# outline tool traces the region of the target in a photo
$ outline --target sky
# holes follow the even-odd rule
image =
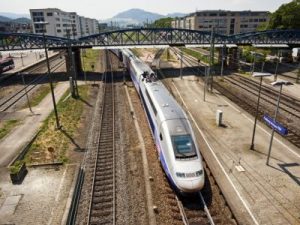
[[[265,10],[273,12],[282,4],[290,2],[292,0],[117,0],[44,0],[1,0],[0,5],[0,11],[3,12],[22,13],[29,14],[29,8],[58,8],[65,11],[74,11],[82,16],[99,19],[105,19],[110,18],[120,12],[133,8],[138,8],[165,15],[169,13],[177,12],[190,13],[199,10],[214,9],[237,10]]]

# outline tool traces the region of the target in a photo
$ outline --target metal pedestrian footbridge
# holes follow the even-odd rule
[[[294,46],[300,46],[300,30],[270,30],[258,32],[244,33],[242,34],[226,36],[215,33],[200,31],[183,29],[161,28],[142,28],[138,29],[130,29],[110,31],[83,37],[78,39],[72,39],[49,36],[45,36],[37,34],[17,33],[0,33],[0,51],[40,49],[46,47],[52,49],[61,49],[70,47],[75,48],[88,48],[92,47],[107,48],[129,47],[138,46],[191,46],[203,46],[212,44],[221,46],[240,45],[263,45],[271,47],[279,47],[283,45]]]

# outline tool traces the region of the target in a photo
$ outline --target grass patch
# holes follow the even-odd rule
[[[167,61],[171,61],[175,62],[176,60],[176,58],[171,54],[169,49],[165,49],[165,50],[162,55],[161,58],[162,60]]]
[[[50,92],[50,86],[48,85],[42,85],[36,92],[32,98],[30,100],[31,106],[33,107],[38,105]]]
[[[20,121],[16,120],[7,120],[9,121],[4,121],[2,125],[0,125],[0,139],[1,139],[7,135],[18,123]]]
[[[188,48],[185,48],[181,47],[180,50],[181,50],[185,53],[193,57],[194,57],[202,62],[207,63],[205,64],[209,64],[209,62],[210,56],[205,56],[201,54],[201,53]],[[213,65],[214,66],[216,66],[220,64],[215,62]]]
[[[9,168],[11,174],[17,174],[20,170],[24,163],[24,162],[19,160],[17,161],[11,166]]]
[[[30,103],[31,107],[37,106],[50,92],[50,88],[49,84],[44,84],[39,87],[39,88],[29,100],[30,100]],[[28,106],[28,105],[26,102],[22,108],[27,108]],[[56,84],[57,83],[53,83],[53,88],[55,88]]]
[[[180,50],[189,55],[193,57],[194,57],[202,62],[207,63],[208,65],[209,61],[209,57],[205,56],[204,56],[200,53],[191,49],[185,48],[180,48]]]
[[[83,70],[87,72],[94,72],[95,70],[96,65],[99,60],[100,56],[100,51],[98,50],[89,49],[85,49],[85,52],[83,52],[82,56]],[[94,68],[92,66],[93,64]]]
[[[135,55],[138,57],[144,56],[143,55],[140,51],[140,49],[135,48],[131,48],[133,49],[130,49],[133,53]]]
[[[69,90],[66,92],[59,102],[57,106],[60,122],[63,127],[61,130],[55,130],[56,122],[54,112],[52,112],[49,116],[44,122],[39,134],[36,139],[31,146],[28,152],[25,157],[24,161],[28,164],[44,163],[59,162],[67,162],[68,160],[66,153],[70,145],[74,140],[75,135],[81,120],[81,116],[84,110],[85,105],[88,98],[89,86],[79,86],[79,92],[81,97],[79,99],[69,98],[63,101],[69,94]]]

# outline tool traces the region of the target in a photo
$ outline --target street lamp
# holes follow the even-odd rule
[[[282,90],[283,85],[288,86],[292,85],[294,84],[288,81],[283,81],[284,80],[280,81],[276,81],[270,84],[275,87],[279,86],[280,88],[277,104],[276,110],[275,112],[275,116],[273,120],[275,123],[276,121],[278,112],[280,101]],[[269,165],[269,160],[271,153],[273,139],[274,135],[274,132],[275,130],[273,126],[272,130],[270,142],[268,153],[266,165]]]
[[[24,64],[22,52],[21,51],[20,55],[22,66],[23,68],[24,66]]]
[[[71,67],[71,73],[72,81],[71,86],[72,84],[72,97],[79,97],[78,89],[77,84],[77,74],[75,66],[75,62],[74,53],[72,51],[71,42],[70,33],[70,29],[66,30],[68,39],[69,39],[68,44],[68,51]]]
[[[86,71],[84,57],[85,59],[86,55],[85,49],[82,49],[81,51],[83,68],[84,76],[85,84],[87,84],[86,75]]]
[[[41,22],[37,22],[34,24],[39,24],[43,25],[43,30],[42,28],[43,36],[43,44],[45,52],[47,67],[48,71],[47,71],[49,79],[51,92],[53,105],[55,114],[56,122],[56,128],[59,129],[61,128],[59,121],[58,112],[57,113],[56,102],[54,92],[53,85],[52,76],[51,74],[49,61],[47,49],[46,44],[45,29],[47,24],[49,24],[48,22],[44,21],[39,21]]]
[[[261,89],[263,77],[268,77],[272,75],[273,74],[267,73],[262,73],[254,72],[252,76],[255,77],[259,77],[260,79],[260,83],[259,87],[258,96],[256,112],[254,125],[253,130],[252,139],[250,149],[253,150],[254,150],[254,141],[255,137],[256,127],[258,116],[259,106],[261,93]]]
[[[203,100],[205,103],[206,99],[206,92],[208,80],[208,76],[210,68],[211,67],[209,67],[205,65],[205,69],[204,76],[205,76],[204,79],[205,77],[204,82],[203,96]],[[205,58],[206,56],[206,60],[208,59],[209,55],[204,55]]]
[[[274,81],[278,80],[277,79],[278,74],[276,73],[278,73],[278,69],[280,58],[280,50],[278,50],[276,59],[276,63],[275,72]]]
[[[222,52],[221,50],[222,54],[221,58],[222,56],[221,61],[221,76],[223,76],[224,68],[224,62],[225,58],[224,53],[226,46],[227,45],[223,45],[222,48]]]
[[[27,101],[28,106],[31,113],[33,113],[30,102],[29,97],[28,95],[25,81],[24,74],[19,72],[18,74],[20,75],[21,74],[23,85],[24,85],[24,89]]]
[[[182,66],[183,62],[183,51],[180,51],[180,79],[182,79],[182,70],[183,70],[182,68],[183,64]]]
[[[213,74],[212,72],[214,64],[214,44],[215,36],[214,31],[215,33],[215,29],[216,28],[212,27],[210,39],[210,54],[209,67],[210,67],[208,71],[208,75],[210,82],[210,90],[212,93],[213,85]]]

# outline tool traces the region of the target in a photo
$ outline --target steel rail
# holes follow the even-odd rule
[[[189,224],[184,208],[181,202],[175,194],[175,198],[177,202],[180,212],[181,216],[182,216],[182,220],[184,224],[185,225],[189,225]]]
[[[205,212],[207,216],[207,218],[208,218],[211,225],[215,225],[215,224],[211,215],[205,201],[201,192],[199,192],[199,195],[201,199],[202,203],[204,207]]]
[[[113,77],[111,60],[109,58],[107,51],[105,52],[106,70],[103,74],[103,78],[105,83],[104,90],[100,123],[101,124],[100,133],[98,141],[98,147],[96,158],[94,165],[94,169],[92,181],[92,187],[88,215],[88,224],[94,224],[93,219],[106,220],[102,224],[111,224],[115,225],[116,221],[116,200],[115,163],[115,117],[115,102]],[[108,192],[109,196],[105,199],[107,196],[106,188],[110,188],[110,177],[112,177],[112,193]],[[102,211],[103,215],[97,215],[99,212],[99,206],[100,210],[105,207],[107,208],[112,208],[106,211],[108,212]],[[111,76],[111,84],[108,84],[109,82],[108,78],[109,64],[111,68],[110,70]],[[101,170],[101,166],[106,166],[110,169],[110,163],[112,163],[111,170],[102,169]],[[103,192],[96,190],[96,186],[103,188]],[[110,124],[108,124],[110,119],[112,120]],[[104,151],[110,151],[108,154]],[[111,136],[111,140],[107,138]],[[95,205],[98,205],[98,210],[96,207]],[[102,152],[106,155],[101,155]],[[110,170],[113,173],[110,174]],[[110,197],[112,194],[112,200]],[[112,130],[109,129],[110,126]],[[111,87],[107,86],[111,85]]]
[[[47,77],[47,73],[45,73],[36,78],[31,82],[11,96],[3,102],[0,103],[0,107],[2,107],[3,106],[14,98],[21,93],[22,93],[19,97],[3,109],[0,109],[0,111],[5,111],[15,104],[16,103],[23,97],[36,87],[39,84],[36,82],[42,81]],[[61,61],[53,67],[50,69],[54,69],[54,71],[61,67],[64,63],[64,61]],[[21,92],[26,91],[23,93]],[[35,85],[32,85],[33,84]]]

